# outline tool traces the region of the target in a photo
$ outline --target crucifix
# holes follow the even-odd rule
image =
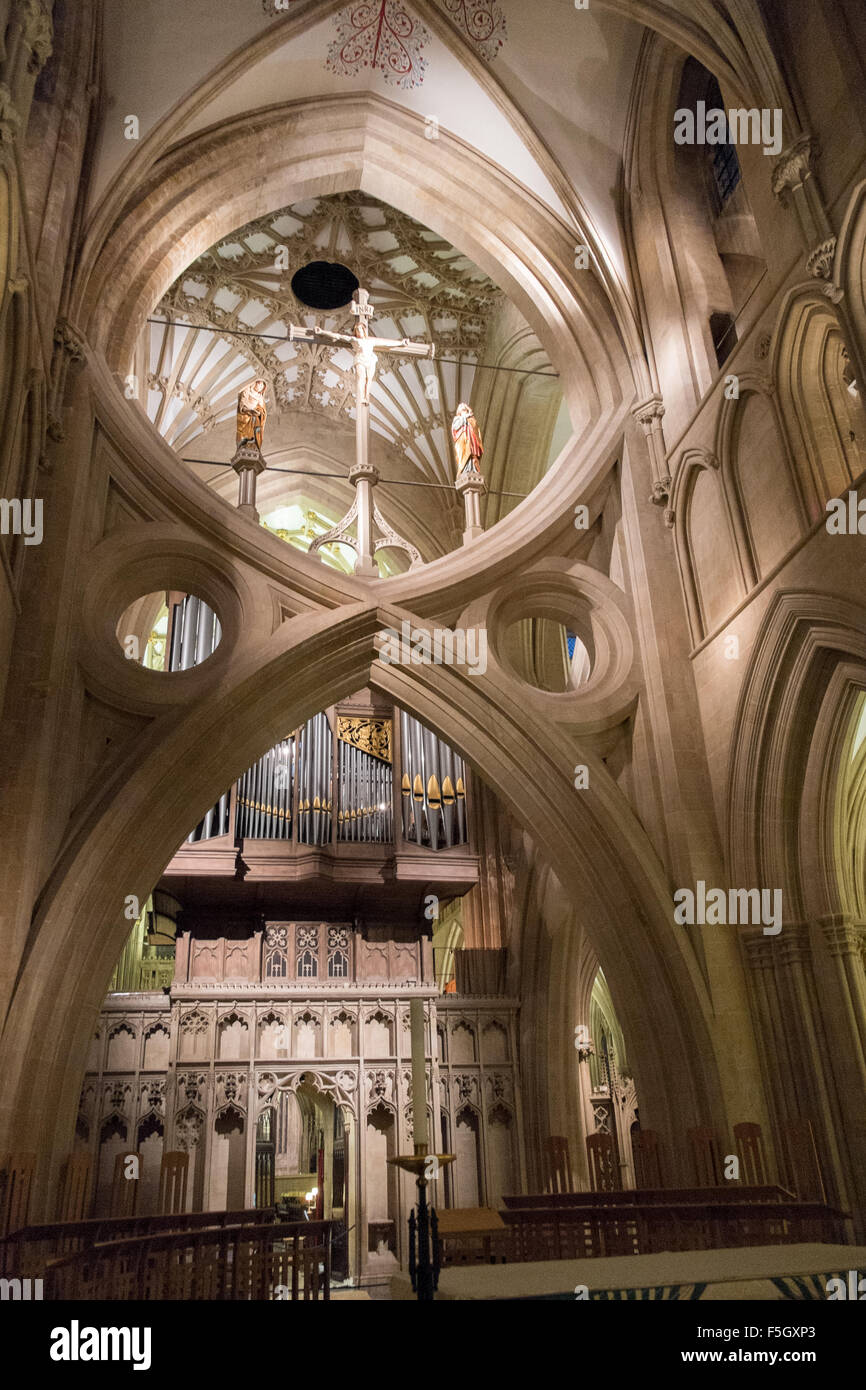
[[[418,552],[389,528],[374,505],[372,491],[380,475],[368,460],[369,419],[372,385],[378,363],[378,354],[395,352],[401,355],[433,359],[435,355],[435,344],[370,336],[370,321],[374,312],[367,289],[358,289],[353,297],[352,310],[356,320],[353,334],[338,333],[316,326],[309,328],[290,324],[289,340],[343,345],[350,348],[354,356],[356,424],[356,461],[348,477],[357,490],[352,508],[336,526],[315,540],[310,548],[311,553],[330,541],[341,540],[356,550],[355,574],[367,578],[379,577],[373,554],[385,544],[405,549],[414,563],[420,560]],[[373,523],[383,532],[384,540],[373,545]],[[348,535],[348,525],[357,519],[357,542]]]

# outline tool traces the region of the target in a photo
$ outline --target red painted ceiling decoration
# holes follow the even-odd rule
[[[401,0],[378,0],[378,4],[362,0],[347,6],[334,17],[337,36],[329,46],[326,65],[334,73],[351,76],[365,69],[379,71],[387,82],[405,89],[421,85],[428,63],[422,52],[430,41],[429,32]]]
[[[508,34],[505,17],[497,0],[439,0],[440,6],[483,58],[491,62],[495,58]]]
[[[430,44],[430,34],[407,0],[354,0],[332,16],[336,35],[329,45],[325,65],[331,71],[342,76],[353,76],[365,70],[379,72],[387,83],[406,89],[421,85],[429,63],[424,51]],[[507,37],[506,19],[498,0],[436,0],[439,6],[473,51],[488,62],[495,58]],[[262,0],[267,14],[277,15],[288,12],[293,0]]]

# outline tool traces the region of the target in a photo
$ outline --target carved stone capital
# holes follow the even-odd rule
[[[231,460],[231,467],[236,471],[251,470],[257,477],[267,466],[264,457],[259,449],[254,445],[241,445]]]
[[[769,355],[772,341],[771,333],[767,332],[763,332],[759,337],[755,345],[754,355],[756,360],[763,361],[767,359]]]
[[[834,235],[821,241],[809,254],[806,261],[806,269],[811,276],[817,279],[830,280],[836,251],[837,239]]]
[[[773,949],[773,940],[764,936],[761,931],[754,929],[740,931],[740,939],[749,968],[754,971],[773,969],[776,963],[776,959]]]
[[[844,916],[834,916],[823,919],[819,925],[832,957],[852,956],[856,957],[860,954],[862,942],[863,928]]]
[[[669,474],[664,477],[656,481],[652,486],[652,491],[649,499],[651,503],[657,506],[662,506],[669,501],[671,485],[671,478]]]
[[[772,177],[772,192],[784,204],[789,192],[801,186],[812,173],[814,161],[818,151],[817,141],[812,136],[803,135],[788,149],[783,152],[773,168]]]
[[[367,480],[372,487],[378,483],[380,475],[376,467],[368,462],[356,462],[350,469],[347,476],[349,483],[355,486],[359,481]]]
[[[779,962],[783,966],[808,963],[811,959],[811,948],[809,926],[805,923],[787,923],[779,937],[777,949]]]
[[[28,64],[28,72],[38,75],[53,51],[53,25],[51,15],[46,9],[41,0],[22,0],[20,7],[20,19],[23,39],[31,54]]]
[[[59,443],[65,439],[65,431],[59,418],[53,414],[49,414],[47,424],[47,435],[53,441]]]
[[[83,364],[86,356],[84,344],[82,339],[67,320],[60,317],[55,324],[54,335],[54,342],[66,352],[73,363]]]
[[[460,473],[455,482],[455,490],[460,494],[467,492],[477,492],[482,495],[487,489],[482,475],[476,469],[471,469]]]
[[[642,427],[647,435],[659,428],[660,422],[665,413],[665,408],[662,398],[658,395],[654,395],[647,400],[632,407],[631,413],[635,419]]]

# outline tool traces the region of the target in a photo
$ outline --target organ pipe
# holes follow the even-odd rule
[[[204,661],[213,653],[221,638],[221,627],[214,611],[203,601],[192,595],[186,595],[179,604],[174,605],[168,665],[169,672],[188,670]],[[229,796],[226,792],[207,813],[186,839],[189,844],[229,833]]]
[[[242,775],[237,784],[236,836],[240,839],[291,839],[293,806],[297,803],[297,833],[300,844],[329,844],[335,814],[337,840],[385,844],[393,839],[393,773],[390,744],[390,721],[340,716],[334,788],[334,734],[326,715],[320,712],[292,736],[279,742]],[[461,756],[413,717],[400,711],[401,745],[400,797],[403,838],[413,844],[436,850],[467,843],[465,768]],[[187,596],[172,634],[172,659],[202,658],[219,640],[219,625],[213,612],[193,596]],[[230,799],[227,791],[188,837],[193,842],[228,834]],[[368,730],[367,741],[356,732],[346,733],[346,726]]]
[[[465,770],[462,758],[446,743],[408,714],[401,711],[401,737],[403,768],[401,783],[401,796],[404,836],[408,841],[433,849],[440,849],[467,842],[467,825],[465,809]]]

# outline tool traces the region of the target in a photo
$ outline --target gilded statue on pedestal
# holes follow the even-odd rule
[[[480,461],[483,454],[483,445],[481,433],[470,405],[464,402],[459,404],[451,426],[451,430],[457,466],[457,477],[470,473],[480,473]]]
[[[257,379],[244,387],[239,394],[237,412],[237,449],[252,448],[261,452],[264,426],[267,418],[266,395],[267,384],[263,379]]]

